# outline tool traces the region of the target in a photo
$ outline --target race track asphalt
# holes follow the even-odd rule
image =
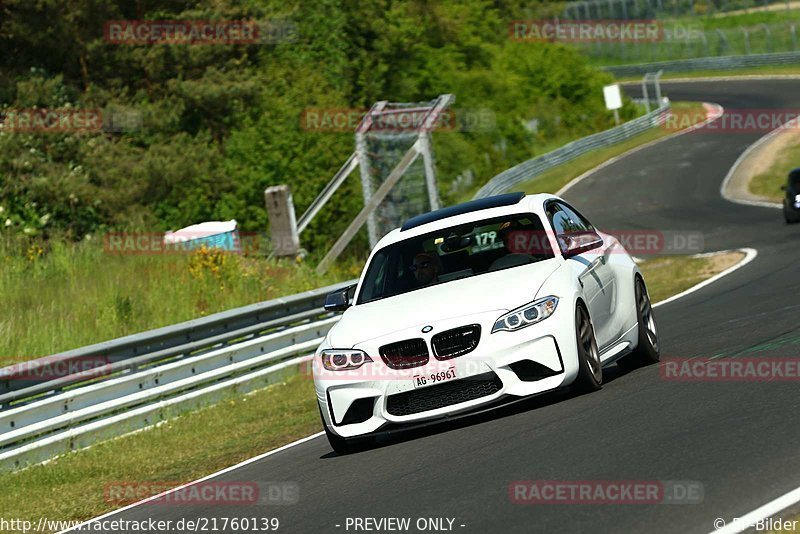
[[[597,393],[579,396],[562,392],[410,435],[381,447],[342,457],[333,454],[322,436],[219,476],[220,481],[292,481],[300,487],[298,504],[267,507],[144,504],[113,515],[111,519],[171,519],[207,517],[278,517],[281,532],[346,532],[346,518],[408,517],[412,519],[435,517],[455,518],[454,531],[463,533],[508,532],[633,532],[708,533],[718,516],[730,521],[800,485],[800,389],[797,382],[684,382],[663,380],[656,365],[625,374],[613,365],[606,370],[606,385]],[[786,226],[779,210],[734,204],[721,199],[719,186],[735,159],[762,134],[709,130],[674,137],[615,162],[575,186],[564,195],[600,227],[609,230],[638,229],[701,232],[706,252],[747,246],[758,250],[757,259],[722,280],[656,310],[664,357],[750,357],[797,358],[800,351],[800,225]],[[680,480],[701,482],[705,496],[700,504],[565,505],[520,505],[509,502],[509,484],[518,480]],[[675,100],[696,100],[719,103],[727,109],[800,107],[800,81],[728,81],[695,83],[664,83],[664,94]]]

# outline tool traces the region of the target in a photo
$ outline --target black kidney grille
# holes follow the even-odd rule
[[[429,354],[427,346],[423,338],[416,338],[385,345],[379,348],[379,352],[385,363],[392,369],[405,369],[426,364],[429,360]]]
[[[448,406],[458,404],[493,394],[499,391],[502,387],[502,382],[496,374],[492,371],[485,373],[432,386],[387,396],[387,412],[396,416],[404,416],[429,411]]]
[[[474,350],[477,346],[480,338],[481,328],[479,324],[474,324],[445,331],[435,335],[431,340],[434,356],[439,360],[444,360],[454,358],[468,353]]]

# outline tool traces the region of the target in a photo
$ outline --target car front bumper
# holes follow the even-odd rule
[[[571,382],[577,374],[578,364],[574,330],[574,308],[561,301],[554,314],[541,322],[516,331],[490,333],[495,321],[505,311],[499,310],[437,322],[435,331],[426,336],[416,327],[354,346],[368,353],[373,361],[354,371],[336,372],[322,369],[318,350],[313,366],[316,394],[326,424],[331,431],[343,437],[354,437],[372,433],[387,425],[410,425],[471,411],[496,402],[503,396],[524,397],[554,390]],[[427,365],[401,370],[390,369],[379,356],[379,346],[399,340],[423,337],[430,349],[432,336],[438,332],[470,324],[480,324],[482,333],[479,343],[473,351],[456,358],[440,361],[431,356]],[[432,375],[440,374],[455,371],[456,378],[431,384]],[[425,377],[427,383],[420,386],[419,377]]]

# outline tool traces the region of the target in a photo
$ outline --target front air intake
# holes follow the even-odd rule
[[[386,365],[392,369],[400,370],[425,365],[429,360],[429,354],[427,345],[423,338],[416,338],[385,345],[379,348],[379,352]]]
[[[433,352],[436,359],[441,360],[451,359],[468,353],[474,350],[477,346],[480,338],[481,328],[479,324],[474,324],[445,331],[435,335],[431,341]]]

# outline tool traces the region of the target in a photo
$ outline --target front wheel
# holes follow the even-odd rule
[[[578,304],[576,308],[575,323],[579,370],[574,385],[577,390],[583,392],[591,392],[601,389],[603,378],[602,366],[592,324],[587,310],[582,304]]]
[[[322,414],[321,407],[318,406],[321,420],[326,436],[332,449],[339,455],[346,455],[357,451],[358,447],[352,441],[337,435],[330,430],[329,429]]]
[[[786,224],[792,224],[800,222],[800,214],[794,213],[787,209],[785,205],[783,211]]]
[[[636,309],[638,325],[638,341],[636,349],[629,355],[622,358],[618,361],[618,365],[624,370],[628,370],[656,363],[660,361],[660,353],[657,330],[651,302],[643,281],[637,277],[635,281],[635,289]]]

